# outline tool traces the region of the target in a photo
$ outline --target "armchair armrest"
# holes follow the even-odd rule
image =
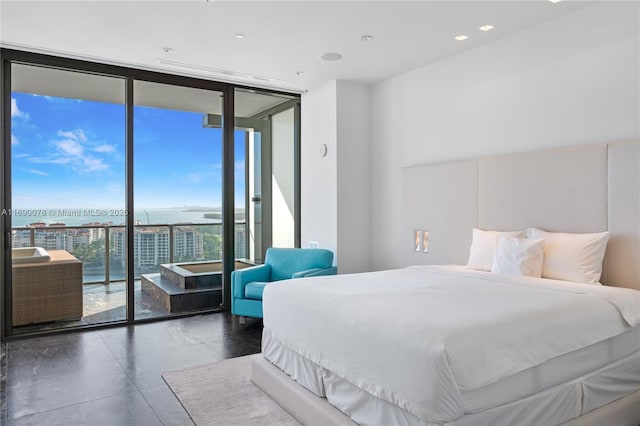
[[[270,274],[271,269],[269,265],[265,264],[233,271],[231,276],[232,282],[232,289],[233,297],[238,298],[244,298],[244,288],[247,283],[256,281],[265,282],[270,281]]]
[[[328,268],[314,268],[303,271],[300,271],[293,274],[291,278],[298,278],[318,276],[329,275],[336,275],[337,271],[337,267],[332,267]]]

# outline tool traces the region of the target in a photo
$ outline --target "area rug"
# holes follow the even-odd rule
[[[245,356],[175,371],[164,372],[162,376],[197,426],[220,425],[240,425],[244,426],[259,425],[282,425],[301,426],[299,422],[250,381],[250,356]]]

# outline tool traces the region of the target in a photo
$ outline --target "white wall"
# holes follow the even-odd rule
[[[338,265],[341,274],[367,271],[371,270],[371,217],[370,213],[371,193],[370,91],[369,85],[345,81],[337,81],[337,127],[338,131],[337,206]]]
[[[640,138],[640,53],[639,6],[637,2],[601,2],[467,52],[376,84],[372,90],[372,184],[376,194],[371,204],[372,218],[372,269],[397,268],[400,219],[400,169],[405,166],[503,153]],[[441,183],[425,181],[425,185]]]
[[[301,137],[301,217],[302,247],[308,247],[310,241],[317,241],[321,247],[333,250],[339,273],[363,272],[371,269],[371,238],[370,234],[371,226],[370,205],[371,191],[370,176],[371,160],[370,137],[370,86],[346,81],[333,81],[302,96]],[[327,144],[327,153],[325,157],[320,156],[322,144]]]
[[[302,96],[301,103],[301,247],[309,247],[309,241],[315,241],[319,243],[321,248],[327,248],[337,253],[337,116],[336,91],[337,83],[333,81]],[[322,144],[326,144],[328,149],[326,157],[321,157],[320,148]]]

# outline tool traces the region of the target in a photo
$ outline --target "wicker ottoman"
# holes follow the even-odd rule
[[[51,258],[50,262],[17,264],[12,267],[13,325],[16,326],[34,323],[78,319],[83,316],[82,263],[65,250],[52,250],[47,252]]]

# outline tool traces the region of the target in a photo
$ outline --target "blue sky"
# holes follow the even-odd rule
[[[11,101],[12,133],[12,208],[125,208],[125,105],[33,95],[13,92]],[[136,209],[184,206],[221,206],[222,158],[221,129],[202,128],[202,114],[137,106],[134,111],[134,192]],[[236,136],[236,190],[236,205],[244,206],[244,132],[237,131]]]

